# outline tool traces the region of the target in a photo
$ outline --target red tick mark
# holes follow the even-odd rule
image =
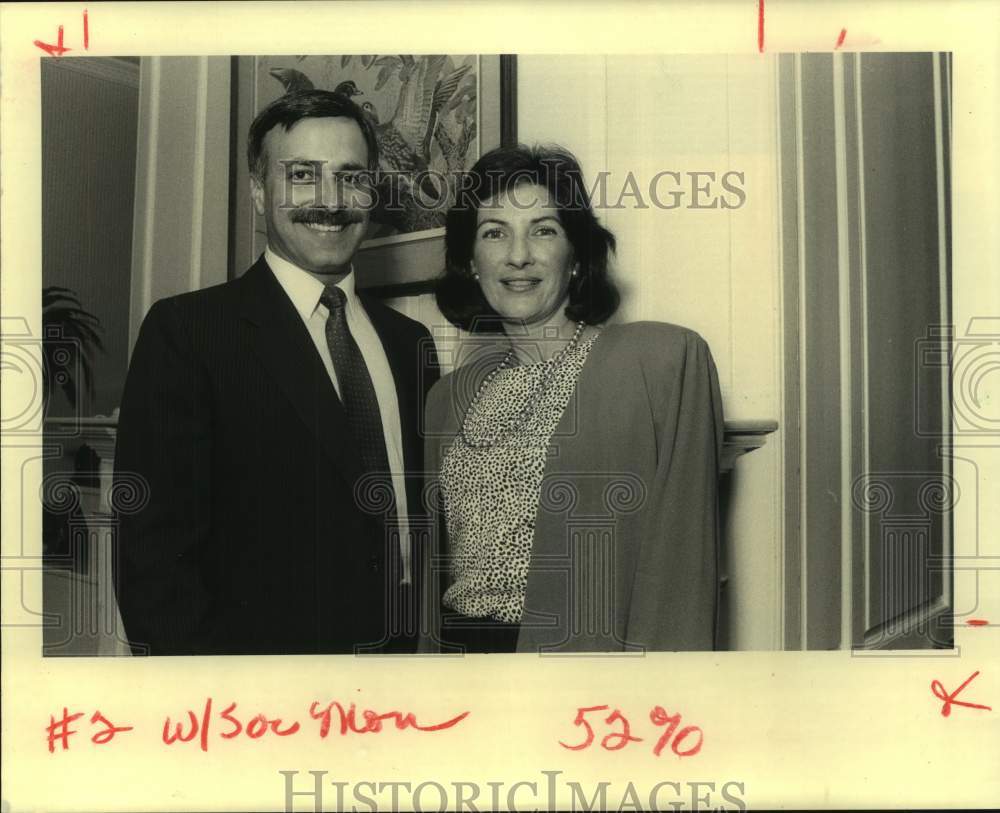
[[[89,29],[88,10],[84,8],[83,15],[83,36],[84,48],[85,50],[89,49]]]
[[[948,694],[941,683],[937,680],[932,681],[931,686],[932,693],[939,699],[943,701],[941,715],[946,717],[950,715],[951,711],[951,706],[955,705],[986,710],[992,710],[990,706],[960,701],[955,699],[973,679],[978,676],[979,671],[977,670],[951,694]]]
[[[846,28],[842,28],[838,37],[835,47],[835,49],[839,49],[843,44],[845,40],[847,31],[846,32]]]
[[[758,46],[759,52],[764,53],[764,25],[765,5],[764,0],[758,0]]]
[[[33,44],[46,52],[51,56],[60,56],[72,49],[63,46],[64,36],[64,30],[62,25],[58,26],[57,41],[55,45],[38,40],[34,40]]]
[[[966,624],[969,626],[987,626],[989,622],[985,619],[979,619],[974,618],[970,619],[967,619]]]

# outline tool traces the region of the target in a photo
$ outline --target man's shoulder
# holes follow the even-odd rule
[[[387,304],[379,297],[362,290],[358,292],[358,297],[369,312],[383,317],[388,319],[395,320],[398,324],[412,328],[417,327],[423,327],[423,325],[418,321],[409,317]]]
[[[221,308],[231,307],[238,299],[240,290],[243,284],[242,277],[193,291],[185,292],[162,298],[153,304],[153,308],[160,310],[169,310],[179,314],[196,314],[203,311],[209,311]]]
[[[392,325],[394,330],[408,336],[414,335],[422,337],[429,334],[428,328],[421,322],[405,315],[397,310],[384,303],[380,298],[361,292],[359,297],[370,317],[374,319],[380,319]]]
[[[145,335],[147,342],[161,336],[169,342],[181,342],[196,348],[207,348],[229,342],[229,337],[237,337],[240,333],[242,291],[244,281],[240,278],[193,291],[177,294],[159,299],[152,305],[144,318],[140,335]]]

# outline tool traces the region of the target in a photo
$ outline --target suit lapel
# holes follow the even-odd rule
[[[244,318],[255,326],[253,348],[268,372],[290,400],[299,418],[316,437],[319,446],[338,468],[352,488],[362,474],[359,451],[347,428],[345,411],[313,342],[297,311],[262,257],[241,279],[243,286],[242,311]]]

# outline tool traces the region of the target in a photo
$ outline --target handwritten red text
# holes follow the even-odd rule
[[[588,715],[593,714],[600,720],[596,713],[611,711],[600,721],[612,730],[601,738],[600,747],[608,751],[619,751],[632,742],[642,742],[645,738],[633,735],[630,722],[619,709],[612,709],[607,705],[579,707],[572,724],[585,732],[582,740],[576,743],[558,742],[566,750],[580,751],[589,748],[597,736]],[[691,725],[680,727],[681,714],[668,714],[661,706],[655,706],[649,713],[649,720],[656,726],[666,727],[651,751],[657,758],[668,744],[673,753],[679,757],[693,756],[701,750],[704,738],[701,727]]]

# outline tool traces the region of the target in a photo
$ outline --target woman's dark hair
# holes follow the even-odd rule
[[[368,170],[375,171],[378,165],[378,145],[373,124],[361,108],[345,95],[324,90],[312,89],[287,93],[269,104],[257,115],[249,129],[247,145],[247,156],[250,174],[259,179],[265,178],[268,160],[264,147],[264,140],[268,132],[280,124],[286,132],[304,118],[344,117],[354,120],[359,126],[366,142],[368,155]]]
[[[569,151],[557,146],[517,146],[496,148],[484,154],[458,184],[457,198],[446,219],[446,269],[436,288],[437,304],[443,315],[459,328],[481,332],[499,330],[499,317],[488,304],[471,272],[479,208],[496,197],[523,183],[534,184],[548,189],[579,266],[578,275],[571,278],[566,316],[571,320],[594,324],[602,323],[616,311],[620,300],[619,292],[609,276],[609,260],[615,249],[615,239],[612,233],[600,225],[592,209],[579,163]]]

